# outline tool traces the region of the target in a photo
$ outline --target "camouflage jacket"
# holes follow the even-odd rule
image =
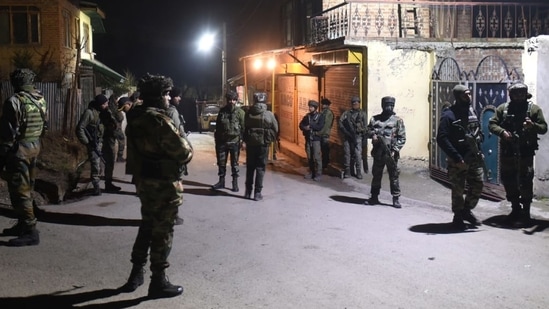
[[[382,114],[379,114],[372,117],[368,125],[368,137],[371,137],[375,134],[378,138],[382,138],[391,152],[399,153],[406,142],[406,132],[404,123],[402,119],[394,114],[393,114],[388,117]],[[381,148],[382,143],[373,143],[372,155],[382,155],[385,150]]]

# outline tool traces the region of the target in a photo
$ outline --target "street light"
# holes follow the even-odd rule
[[[222,69],[222,79],[221,83],[222,91],[222,100],[225,96],[226,92],[227,75],[226,54],[226,25],[227,24],[223,23],[223,34],[222,39],[223,39],[221,48],[215,44],[215,34],[209,33],[204,34],[200,39],[198,44],[199,50],[203,50],[207,51],[213,48],[217,48],[221,51]]]

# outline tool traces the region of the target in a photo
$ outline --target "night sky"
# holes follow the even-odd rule
[[[215,48],[208,53],[198,51],[197,44],[201,34],[209,30],[219,33],[218,47],[222,48],[222,23],[226,22],[227,36],[227,77],[229,78],[243,72],[242,65],[238,60],[239,57],[259,52],[263,50],[279,48],[278,40],[272,40],[272,31],[279,31],[279,13],[277,1],[263,0],[201,0],[197,1],[151,0],[94,0],[106,16],[104,22],[106,34],[94,34],[94,49],[97,59],[123,75],[127,70],[138,78],[148,72],[152,74],[160,74],[172,77],[176,85],[187,85],[200,87],[221,84],[221,51]]]

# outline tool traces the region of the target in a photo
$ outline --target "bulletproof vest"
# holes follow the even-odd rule
[[[535,150],[539,149],[537,134],[531,130],[524,130],[523,123],[526,117],[531,118],[531,110],[533,103],[529,100],[526,109],[518,107],[509,109],[509,103],[505,103],[501,125],[506,130],[510,132],[513,136],[512,142],[502,144],[502,154],[507,156],[512,155],[534,155]]]
[[[349,119],[348,119],[351,124],[352,129],[357,133],[361,133],[365,132],[366,125],[363,121],[363,117],[361,117],[361,112],[359,111],[352,112],[352,110],[349,114]]]
[[[42,134],[44,127],[46,107],[46,101],[42,98],[36,100],[28,94],[24,92],[21,92],[16,95],[22,104],[23,123],[19,130],[19,135],[17,139],[23,141],[37,141]]]
[[[267,137],[266,132],[264,120],[264,113],[261,113],[253,115],[248,112],[245,122],[246,122],[247,132],[246,131],[248,138],[247,143],[254,145],[265,145]]]
[[[225,129],[223,134],[229,137],[235,137],[240,135],[242,129],[239,122],[238,113],[238,107],[235,107],[231,112],[230,109],[227,113],[223,113],[222,112],[220,122],[221,120],[221,127]]]

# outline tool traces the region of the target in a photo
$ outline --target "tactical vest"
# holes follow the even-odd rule
[[[235,137],[240,136],[242,128],[241,128],[238,115],[238,109],[236,106],[234,110],[229,112],[230,113],[222,113],[221,116],[221,127],[224,129],[223,134],[225,136],[229,139]]]
[[[248,113],[247,117],[245,121],[247,129],[246,135],[247,133],[248,138],[246,142],[251,145],[264,145],[270,142],[269,139],[269,135],[266,128],[265,129],[264,113],[253,115]]]
[[[23,107],[21,110],[23,118],[23,122],[19,129],[19,134],[17,138],[20,141],[32,142],[38,140],[42,134],[44,127],[46,108],[46,101],[42,98],[37,100],[33,99],[30,95],[24,92],[18,92],[17,96]]]

